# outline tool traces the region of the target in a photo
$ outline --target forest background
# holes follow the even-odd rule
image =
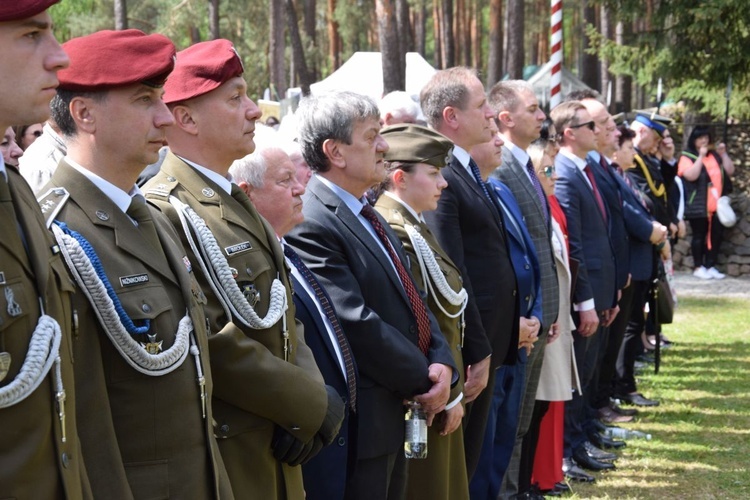
[[[63,0],[51,10],[61,42],[102,29],[138,28],[146,32],[159,32],[171,38],[180,49],[196,42],[220,37],[232,40],[244,61],[250,96],[258,99],[267,87],[282,98],[287,88],[301,86],[304,93],[312,84],[332,73],[356,51],[382,51],[385,92],[404,88],[404,52],[417,51],[437,68],[464,65],[477,68],[488,88],[503,77],[527,78],[550,58],[550,0]],[[667,104],[679,104],[680,121],[692,123],[725,118],[728,79],[733,78],[729,111],[730,121],[750,120],[750,3],[746,0],[563,0],[563,64],[591,87],[605,94],[610,87],[612,113],[657,105],[657,82],[661,77]]]

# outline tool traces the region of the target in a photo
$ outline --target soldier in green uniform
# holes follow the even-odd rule
[[[426,127],[402,124],[384,128],[381,133],[390,146],[384,157],[389,173],[375,207],[400,238],[411,263],[411,271],[421,292],[427,295],[428,306],[438,321],[441,331],[452,350],[454,360],[460,374],[464,373],[461,351],[464,324],[463,315],[468,297],[463,287],[460,271],[443,250],[422,217],[422,211],[435,210],[441,192],[448,184],[439,172],[447,163],[453,144],[449,139]],[[468,499],[469,495],[461,420],[464,414],[463,401],[463,375],[452,391],[445,410],[437,415],[428,430],[428,459],[410,461],[406,497],[453,500]]]
[[[178,53],[175,70],[165,84],[165,98],[176,123],[165,133],[171,150],[160,171],[145,187],[147,197],[166,213],[176,227],[205,291],[210,291],[206,312],[213,334],[209,337],[215,388],[213,401],[215,432],[237,498],[282,499],[303,499],[304,495],[300,465],[335,438],[344,414],[344,403],[334,388],[326,386],[297,324],[283,252],[271,226],[261,218],[247,196],[227,174],[233,161],[253,152],[255,122],[260,116],[258,108],[247,96],[241,60],[228,40],[217,40],[196,44]]]
[[[15,168],[9,167],[0,159],[0,311],[0,468],[0,498],[49,499],[71,499],[92,498],[78,440],[71,346],[72,315],[70,302],[73,286],[61,259],[54,250],[54,240],[46,227],[33,193]],[[69,64],[69,60],[52,33],[51,19],[46,9],[58,0],[17,0],[0,4],[0,131],[13,124],[42,122],[49,116],[49,102],[57,85],[57,72]]]
[[[213,435],[212,410],[208,403],[213,387],[209,366],[205,316],[202,307],[206,300],[192,274],[192,266],[168,220],[147,203],[134,182],[145,166],[155,161],[165,141],[165,129],[175,122],[162,99],[162,84],[173,68],[175,52],[172,42],[162,35],[147,35],[137,30],[103,31],[69,41],[64,46],[72,61],[69,68],[60,72],[60,86],[52,104],[54,117],[65,137],[69,150],[39,199],[70,270],[80,289],[72,301],[77,322],[73,333],[79,433],[95,498],[107,499],[172,498],[233,498],[229,482]]]

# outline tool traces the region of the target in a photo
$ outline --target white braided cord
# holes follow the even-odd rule
[[[162,376],[170,373],[182,365],[188,354],[190,339],[190,334],[193,329],[193,324],[188,312],[179,322],[174,344],[168,349],[156,354],[150,354],[127,332],[120,319],[108,294],[105,286],[93,267],[90,260],[76,240],[62,231],[56,224],[52,224],[52,229],[66,261],[74,277],[90,303],[107,335],[128,364],[141,373],[151,376]]]
[[[463,313],[468,302],[468,294],[463,287],[458,293],[452,289],[441,270],[429,245],[419,232],[413,226],[406,224],[405,228],[414,248],[420,267],[424,285],[424,289],[435,297],[435,301],[440,309],[447,317],[454,318],[459,316]],[[441,304],[440,297],[442,297],[450,304],[454,306],[460,306],[459,310],[455,313],[449,313]]]
[[[213,234],[204,221],[193,209],[176,198],[172,196],[168,199],[179,215],[185,233],[192,250],[198,260],[201,268],[208,278],[212,289],[224,308],[227,317],[239,319],[242,323],[251,328],[259,330],[268,329],[278,322],[288,308],[286,290],[282,282],[277,278],[273,280],[270,292],[269,310],[264,318],[259,317],[238,286],[226,259]],[[193,237],[193,232],[197,240],[197,244]]]
[[[60,391],[62,387],[62,380],[59,376],[59,352],[62,336],[60,327],[56,320],[47,315],[41,315],[31,337],[28,350],[20,371],[10,383],[0,389],[0,408],[6,408],[21,402],[33,393],[45,379],[53,364],[57,361],[58,365],[56,385]]]

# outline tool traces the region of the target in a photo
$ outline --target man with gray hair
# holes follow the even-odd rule
[[[404,456],[404,400],[419,402],[430,417],[443,410],[448,399],[450,387],[458,378],[451,352],[434,318],[427,308],[407,268],[408,263],[399,239],[387,224],[363,198],[365,192],[385,178],[384,154],[389,146],[381,135],[378,108],[370,98],[350,92],[338,92],[305,98],[298,109],[300,142],[305,159],[314,173],[307,187],[303,210],[305,220],[288,233],[286,240],[324,287],[337,308],[341,326],[350,344],[359,369],[357,408],[359,423],[356,469],[347,487],[347,498],[365,499],[404,498],[407,466]]]
[[[419,123],[421,111],[419,106],[406,91],[393,91],[382,98],[379,104],[381,123],[385,126],[403,123]]]
[[[497,83],[490,91],[488,99],[504,143],[502,150],[502,168],[497,168],[492,175],[506,184],[515,197],[536,250],[541,280],[542,315],[538,341],[528,357],[525,376],[525,388],[513,454],[503,481],[501,493],[504,498],[529,491],[539,427],[549,402],[535,400],[548,336],[555,338],[559,298],[557,275],[551,244],[551,227],[549,206],[526,149],[539,136],[542,123],[545,117],[531,86],[523,80],[510,80]]]

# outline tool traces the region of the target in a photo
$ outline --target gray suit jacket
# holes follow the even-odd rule
[[[455,368],[451,352],[432,314],[428,313],[431,321],[432,341],[426,357],[417,346],[417,323],[403,287],[391,263],[370,234],[343,201],[314,175],[307,187],[303,211],[306,220],[285,236],[285,241],[293,247],[328,292],[335,306],[359,369],[358,411],[359,418],[358,459],[367,459],[394,453],[404,444],[403,400],[427,391],[432,385],[428,377],[428,366],[432,363],[442,363]],[[385,221],[381,219],[392,245],[403,263],[407,262],[401,243]]]
[[[545,335],[549,329],[550,325],[556,321],[558,315],[559,295],[557,273],[551,245],[551,227],[550,222],[551,216],[545,218],[544,212],[549,213],[548,203],[543,207],[535,190],[529,180],[525,170],[525,166],[521,165],[508,148],[502,147],[503,164],[491,174],[499,179],[508,186],[518,202],[525,223],[536,249],[541,278],[542,312],[540,336]]]

